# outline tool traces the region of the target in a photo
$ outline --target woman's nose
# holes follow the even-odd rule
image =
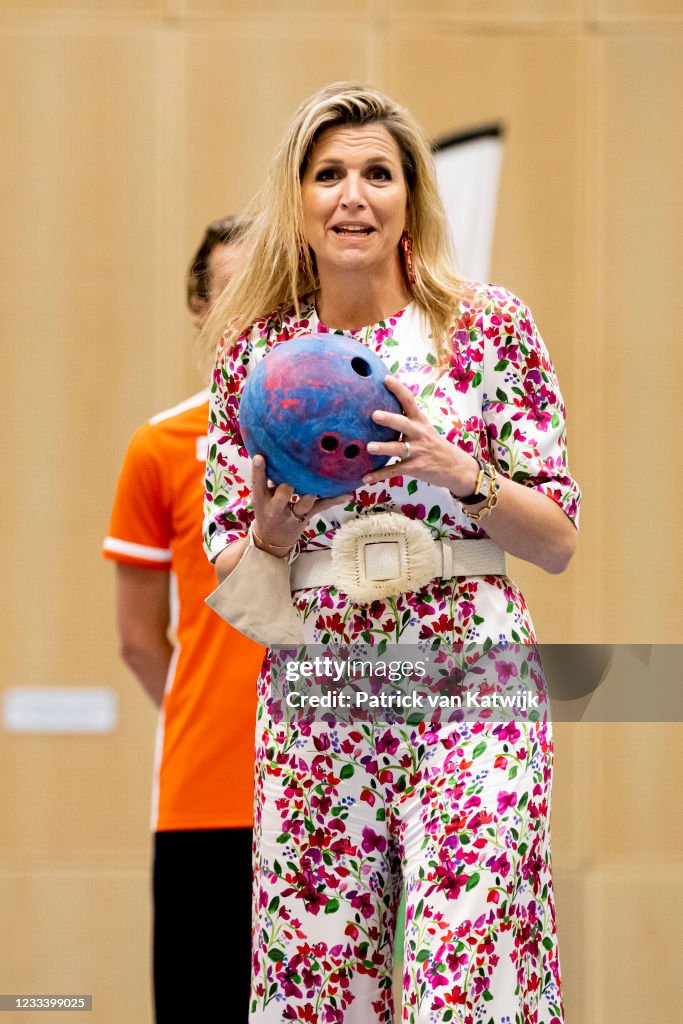
[[[356,207],[365,205],[365,200],[363,194],[361,181],[359,176],[348,174],[344,177],[341,199],[341,204],[346,207]]]

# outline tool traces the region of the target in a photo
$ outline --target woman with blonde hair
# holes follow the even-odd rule
[[[534,645],[534,628],[523,595],[505,573],[505,551],[557,574],[574,554],[579,491],[567,468],[563,403],[549,357],[528,309],[506,289],[465,281],[453,265],[428,142],[410,114],[391,99],[368,87],[336,82],[307,99],[292,118],[255,207],[244,268],[215,307],[206,336],[223,334],[214,371],[207,470],[205,546],[222,582],[210,601],[245,633],[271,643],[371,643],[382,652],[398,644],[445,654],[475,645],[480,655],[498,644]],[[407,900],[403,1018],[412,1022],[440,1021],[557,1024],[563,1020],[550,859],[548,807],[553,754],[550,727],[544,720],[409,722],[279,721],[270,713],[271,662],[267,655],[259,681],[256,784],[254,928],[251,1021],[386,1023],[392,1021],[391,974],[396,911],[402,884]],[[266,354],[296,336],[332,332],[351,336],[380,356],[390,372],[384,382],[403,408],[400,414],[376,412],[374,419],[400,432],[400,441],[368,444],[368,452],[394,458],[393,463],[365,474],[363,485],[347,497],[322,499],[270,481],[264,455],[248,458],[239,429],[239,397],[246,379]],[[397,580],[399,573],[364,569],[353,587],[329,553],[337,543],[370,544],[379,524],[407,552],[426,543],[431,569]]]

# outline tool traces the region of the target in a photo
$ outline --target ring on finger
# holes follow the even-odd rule
[[[306,515],[301,516],[297,514],[294,506],[292,502],[290,502],[287,504],[291,514],[298,522],[303,523],[307,522],[308,516]]]
[[[412,449],[410,443],[404,439],[402,442],[404,446],[404,451],[402,456],[401,456],[399,461],[403,462],[410,458]]]

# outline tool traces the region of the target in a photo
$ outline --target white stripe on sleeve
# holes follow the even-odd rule
[[[103,545],[103,549],[112,553],[130,556],[161,563],[167,563],[171,561],[172,553],[169,549],[162,549],[134,543],[107,536],[104,540]]]

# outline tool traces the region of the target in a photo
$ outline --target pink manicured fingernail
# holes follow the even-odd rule
[[[371,453],[375,453],[379,451],[379,447],[378,443],[373,442],[369,442],[367,446],[367,451]]]
[[[260,455],[256,455],[253,460],[255,466],[260,466],[264,465],[264,460],[262,456]]]
[[[386,415],[384,411],[380,410],[376,410],[373,414],[373,418],[376,420],[384,420]]]

